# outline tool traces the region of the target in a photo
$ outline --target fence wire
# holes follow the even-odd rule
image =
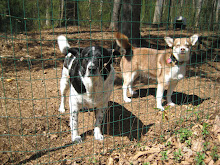
[[[80,164],[108,164],[113,156],[116,163],[117,155],[111,155],[115,150],[119,153],[128,152],[132,148],[138,147],[144,150],[142,146],[151,146],[156,143],[162,142],[180,129],[190,128],[197,123],[214,115],[219,115],[219,48],[219,0],[206,0],[200,1],[188,0],[170,1],[122,0],[45,0],[30,1],[24,0],[3,0],[0,5],[0,38],[1,42],[0,65],[1,80],[0,91],[1,110],[0,115],[0,159],[3,164],[69,164],[73,163]],[[153,48],[159,50],[167,49],[164,37],[168,36],[172,38],[189,37],[195,34],[199,34],[199,40],[192,49],[190,61],[186,65],[187,70],[185,78],[179,81],[172,96],[172,100],[176,104],[174,107],[166,106],[166,89],[163,98],[164,113],[156,109],[156,100],[157,82],[153,79],[148,79],[147,75],[138,76],[132,88],[138,93],[133,96],[127,95],[132,98],[132,103],[126,103],[123,99],[122,85],[124,81],[122,75],[123,71],[120,67],[120,63],[123,53],[114,57],[113,66],[116,72],[112,92],[102,124],[102,130],[104,137],[103,141],[94,140],[93,131],[95,124],[95,107],[92,109],[82,108],[79,113],[78,128],[79,133],[82,138],[82,142],[78,144],[71,141],[71,132],[69,124],[70,116],[68,100],[69,96],[67,92],[66,112],[61,114],[58,110],[60,103],[60,83],[63,64],[65,57],[60,51],[57,44],[57,36],[62,35],[67,37],[71,47],[82,48],[98,45],[107,49],[116,49],[114,31],[127,32],[130,30],[130,41],[135,44],[135,40],[145,43],[139,47]],[[133,27],[138,24],[141,36],[136,38],[131,36],[136,34]],[[187,22],[182,21],[180,28],[177,19],[181,15]],[[131,6],[128,16],[126,5]],[[130,23],[128,27],[120,25],[124,23]],[[117,159],[124,160],[121,154]],[[132,19],[126,22],[126,16]],[[139,6],[139,11],[132,9]],[[134,16],[138,14],[138,21]]]

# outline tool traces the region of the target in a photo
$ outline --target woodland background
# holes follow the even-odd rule
[[[114,27],[114,23],[120,22],[120,13],[126,12],[120,8],[120,4],[130,3],[130,0],[36,0],[5,0],[0,2],[0,31],[10,33],[15,33],[40,29],[61,27],[77,25],[82,26],[89,26],[100,25],[104,27]],[[216,28],[219,28],[219,18],[220,0],[134,0],[131,2],[135,5],[141,5],[140,22],[141,26],[145,26],[146,24],[167,25],[171,25],[176,17],[181,15],[187,19],[187,28],[200,28],[200,30],[204,30]]]

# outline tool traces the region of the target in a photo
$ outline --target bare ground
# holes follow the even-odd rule
[[[122,97],[122,79],[118,63],[114,66],[117,72],[113,91],[103,126],[105,141],[95,141],[93,137],[94,115],[92,111],[79,113],[79,131],[84,141],[79,144],[71,144],[68,109],[64,115],[58,112],[60,100],[59,89],[59,82],[61,75],[63,56],[58,49],[56,39],[59,34],[66,34],[70,40],[71,46],[82,47],[98,44],[109,49],[113,43],[113,34],[111,30],[105,30],[69,27],[67,29],[61,28],[50,30],[31,32],[14,36],[9,35],[6,41],[1,35],[1,80],[0,91],[1,95],[0,144],[0,161],[4,164],[35,164],[39,163],[66,164],[170,164],[197,164],[200,160],[207,164],[219,164],[220,145],[219,94],[220,73],[219,60],[219,35],[214,32],[199,32],[200,40],[197,47],[193,49],[193,55],[189,65],[186,78],[180,81],[173,95],[173,101],[177,103],[175,107],[167,107],[164,113],[158,111],[155,107],[156,82],[140,76],[135,85],[138,94],[132,98],[132,103],[124,103]],[[142,35],[148,43],[150,47],[162,49],[166,46],[163,40],[164,35],[179,37],[192,35],[194,31],[177,31],[153,28],[142,28]]]

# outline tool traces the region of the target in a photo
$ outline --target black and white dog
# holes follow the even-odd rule
[[[78,114],[80,109],[84,107],[93,109],[96,108],[95,112],[96,120],[94,131],[94,136],[96,140],[103,140],[103,136],[101,132],[101,126],[105,109],[108,108],[108,102],[113,89],[114,75],[115,71],[112,65],[112,58],[113,50],[108,50],[99,46],[86,47],[82,49],[78,48],[71,48],[65,36],[58,36],[58,42],[59,48],[62,53],[66,55],[64,62],[62,73],[62,77],[60,83],[61,99],[61,103],[59,109],[60,112],[65,112],[65,95],[68,88],[70,85],[70,94],[69,101],[70,113],[70,117],[71,137],[73,142],[81,142],[82,140],[78,133]]]

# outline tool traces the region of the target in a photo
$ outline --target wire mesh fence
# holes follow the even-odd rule
[[[79,0],[45,0],[30,1],[22,0],[4,0],[0,5],[0,38],[1,42],[0,67],[1,78],[0,93],[1,108],[0,115],[0,159],[3,164],[69,164],[73,163],[80,164],[95,164],[132,163],[137,160],[141,163],[152,163],[157,160],[147,160],[147,154],[160,155],[158,159],[162,160],[166,155],[163,149],[157,146],[155,151],[150,150],[153,145],[164,142],[177,132],[182,135],[180,130],[191,128],[214,118],[219,115],[219,41],[219,0],[196,1],[192,0],[165,1],[161,0],[154,1],[136,0]],[[93,108],[81,107],[78,119],[78,131],[82,139],[82,143],[75,143],[71,141],[71,130],[69,125],[70,119],[70,113],[67,98],[66,105],[66,112],[61,114],[58,110],[60,105],[60,81],[65,55],[60,52],[57,42],[58,35],[67,36],[70,46],[81,49],[98,45],[104,48],[118,50],[118,54],[111,59],[115,72],[114,76],[115,80],[112,86],[112,93],[108,102],[108,106],[103,116],[102,129],[104,140],[95,140],[93,130],[95,126],[95,105]],[[116,47],[114,31],[126,34],[133,47],[152,48],[159,51],[168,49],[164,37],[178,38],[189,37],[196,33],[200,36],[196,44],[192,49],[190,61],[186,64],[186,76],[179,81],[172,96],[175,107],[166,106],[166,94],[170,91],[165,90],[163,98],[163,105],[165,111],[158,110],[156,105],[157,81],[145,75],[138,76],[132,87],[137,94],[132,96],[128,93],[131,102],[125,102],[123,98],[123,71],[119,64],[124,55],[125,50]],[[218,141],[205,138],[203,133],[203,139],[211,144],[208,151],[218,153],[220,149],[213,149],[215,145],[219,145]],[[144,156],[143,152],[136,157],[135,151],[146,151],[144,160],[137,159]],[[212,135],[216,138],[219,132],[215,131]],[[133,54],[125,54],[132,59]],[[220,157],[216,156],[213,160],[217,161]],[[206,128],[203,123],[202,131]],[[67,93],[65,97],[70,98]],[[201,150],[201,154],[206,152]]]

